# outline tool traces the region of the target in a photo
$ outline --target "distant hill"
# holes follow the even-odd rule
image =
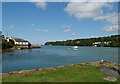
[[[50,42],[46,42],[45,45],[56,45],[69,46],[95,46],[96,45],[100,47],[120,47],[120,41],[119,43],[120,39],[120,35],[111,35],[113,36],[102,37],[94,38],[80,39],[70,40],[62,41]]]

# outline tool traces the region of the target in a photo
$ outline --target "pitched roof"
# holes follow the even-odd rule
[[[17,42],[28,42],[28,41],[21,39],[17,39],[19,38],[15,39],[13,39]]]

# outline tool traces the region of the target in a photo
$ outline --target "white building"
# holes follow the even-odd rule
[[[101,44],[103,42],[94,42],[96,43],[92,43],[95,44]]]
[[[29,43],[30,42],[20,39],[13,39],[15,44],[17,44],[19,46],[26,46],[27,47]]]
[[[110,41],[106,42],[97,42],[93,43],[93,45],[102,44],[110,44],[112,42]]]
[[[80,43],[80,41],[77,41],[77,43]]]
[[[18,38],[14,37],[9,37],[11,38],[5,39],[9,42],[10,39],[12,39],[16,45],[23,47],[28,47],[29,43],[29,42],[23,39]]]

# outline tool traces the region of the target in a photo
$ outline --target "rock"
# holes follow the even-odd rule
[[[36,45],[32,45],[31,48],[41,48],[41,47]]]
[[[118,72],[111,69],[104,68],[104,69],[101,70],[105,73],[105,74],[115,76],[120,77],[119,73]]]
[[[38,71],[42,71],[43,69],[44,68],[40,68],[39,70],[38,68]]]
[[[86,65],[86,63],[81,63],[81,65]]]
[[[118,66],[113,66],[113,69],[114,67],[117,71],[119,68]]]
[[[44,69],[52,70],[56,70],[57,69],[53,67],[49,67]]]
[[[9,74],[19,74],[19,72],[17,71],[12,71],[14,72],[9,72]]]
[[[101,61],[96,61],[96,63],[101,63]]]
[[[87,63],[82,63],[80,64],[79,65],[79,66],[84,67],[87,65],[90,65]]]
[[[120,70],[120,65],[118,65],[118,69]]]
[[[23,71],[19,71],[20,74],[31,72],[31,70],[21,70]]]
[[[9,54],[9,56],[13,56],[15,54]]]
[[[73,64],[71,65],[67,65],[70,66],[76,66]]]
[[[111,81],[116,81],[117,79],[118,78],[108,76],[108,77],[102,79],[106,80]]]
[[[89,65],[96,66],[102,66],[100,65],[102,64],[98,63],[95,62]]]
[[[100,65],[108,67],[112,67],[116,65],[116,63],[110,62],[104,62]]]
[[[64,66],[58,66],[58,68],[64,68]]]
[[[38,69],[33,69],[30,71],[34,72],[39,70]]]
[[[76,64],[73,66],[80,67],[80,64]]]
[[[74,65],[74,66],[79,67],[85,67],[87,65],[83,65],[79,64],[78,65]]]

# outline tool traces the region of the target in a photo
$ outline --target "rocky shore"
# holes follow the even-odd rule
[[[7,73],[1,73],[0,75],[2,75],[2,77],[6,77],[12,74],[15,74],[19,75],[31,72],[36,72],[44,70],[57,70],[59,68],[63,68],[69,66],[80,67],[95,66],[99,66],[101,71],[108,75],[120,77],[120,64],[117,64],[112,62],[100,61],[95,61],[97,62],[83,63],[79,64],[75,64],[63,66],[53,67],[43,68],[28,70],[14,71]],[[114,81],[118,80],[114,77],[110,77],[110,76],[106,78],[103,79],[105,80]]]
[[[34,45],[29,48],[27,47],[22,47],[16,46],[12,48],[8,49],[4,49],[0,51],[0,53],[5,52],[11,52],[15,50],[19,50],[26,49],[31,49],[40,48],[42,47]]]

